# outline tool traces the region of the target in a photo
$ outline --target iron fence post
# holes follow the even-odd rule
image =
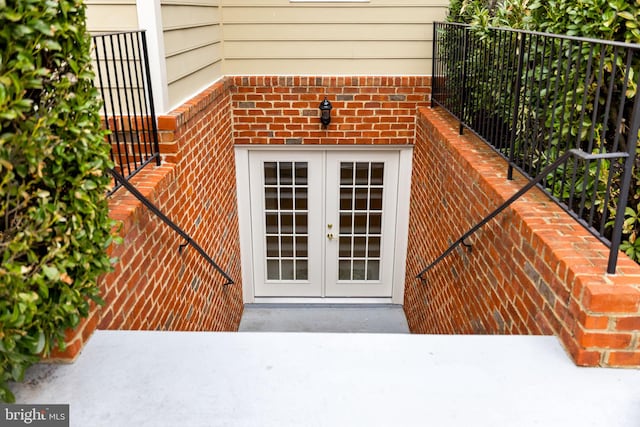
[[[613,228],[607,270],[607,274],[615,274],[622,235],[625,214],[631,182],[633,178],[633,169],[635,161],[638,136],[638,132],[640,129],[640,96],[636,93],[634,101],[628,137],[627,146],[627,150],[628,156],[625,160],[622,183],[619,197],[616,209],[616,216]],[[640,76],[637,77],[637,87],[640,88]],[[627,54],[634,55],[630,47]]]
[[[464,130],[464,123],[466,119],[465,112],[467,109],[467,64],[468,60],[467,55],[468,53],[469,35],[470,28],[463,28],[464,33],[462,55],[462,85],[461,83],[462,91],[462,101],[460,117],[459,134],[462,135]]]
[[[431,96],[430,105],[433,109],[435,106],[434,96],[437,89],[436,67],[437,53],[437,31],[438,23],[434,21],[433,26],[433,40],[432,53],[433,51],[432,58],[433,56],[432,63],[431,88],[432,88],[431,92]]]
[[[514,98],[514,103],[511,126],[509,150],[509,162],[507,175],[507,179],[512,180],[513,178],[513,165],[515,161],[515,142],[517,134],[518,120],[518,112],[520,108],[520,95],[523,65],[524,61],[525,35],[521,33],[518,35],[519,41],[518,51],[516,53],[518,60],[518,62],[515,79]]]
[[[161,162],[158,137],[158,133],[152,88],[152,84],[148,56],[148,49],[146,35],[146,29],[141,32],[142,41],[144,62],[147,86],[150,110],[152,121],[151,119],[152,130],[153,144],[155,152],[154,154],[156,158],[156,165],[160,166]]]

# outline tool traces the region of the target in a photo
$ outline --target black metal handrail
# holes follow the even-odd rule
[[[633,171],[640,121],[640,96],[628,96],[630,92],[640,87],[640,45],[578,37],[502,28],[490,28],[480,31],[466,24],[450,23],[435,23],[432,80],[432,107],[441,106],[460,121],[460,134],[467,128],[507,160],[509,180],[514,168],[530,179],[569,150],[577,148],[587,153],[603,154],[625,152],[626,156],[599,156],[578,165],[575,156],[573,163],[568,159],[551,173],[541,178],[537,185],[555,202],[611,249],[607,272],[615,273],[629,193],[632,188]]]
[[[199,245],[184,231],[168,217],[163,212],[141,193],[121,174],[113,169],[108,169],[108,171],[119,184],[125,188],[148,208],[153,213],[185,240],[185,243],[180,246],[179,250],[182,251],[185,246],[191,246],[211,265],[223,276],[226,281],[223,286],[231,285],[235,283],[228,274],[205,252],[203,248]]]
[[[103,119],[105,128],[109,131],[107,137],[111,147],[111,158],[115,169],[119,171],[124,178],[129,179],[151,162],[155,160],[156,165],[160,165],[159,144],[150,73],[147,44],[145,30],[93,35],[94,48],[93,52],[98,86],[103,102]],[[109,194],[113,193],[121,184],[116,179]]]
[[[628,157],[628,153],[624,152],[615,153],[593,154],[589,154],[579,149],[572,149],[566,152],[543,170],[539,175],[532,179],[523,187],[512,196],[477,223],[452,244],[439,256],[429,265],[417,274],[416,278],[420,279],[424,281],[424,275],[454,251],[461,244],[470,248],[472,246],[465,243],[466,240],[486,224],[530,190],[538,185],[543,179],[568,160],[572,156],[586,161],[591,160],[614,158],[624,158]]]

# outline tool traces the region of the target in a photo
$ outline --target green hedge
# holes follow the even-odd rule
[[[8,386],[9,381],[21,381],[26,368],[48,354],[58,344],[62,349],[65,330],[76,326],[89,312],[89,300],[101,303],[96,283],[98,276],[112,268],[106,249],[112,238],[112,223],[109,218],[105,192],[111,182],[103,172],[109,165],[109,147],[105,140],[99,117],[100,101],[93,80],[90,58],[91,41],[85,26],[85,7],[82,1],[62,0],[0,0],[0,250],[0,400],[14,400]]]

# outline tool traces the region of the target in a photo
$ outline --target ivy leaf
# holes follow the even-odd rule
[[[53,51],[57,51],[62,50],[62,49],[61,45],[57,42],[49,39],[44,41],[42,45],[46,48]]]
[[[14,363],[11,370],[11,375],[13,380],[18,382],[23,381],[25,372],[27,367],[23,364],[18,363]]]
[[[5,383],[0,383],[0,400],[1,400],[8,403],[15,403],[15,397],[14,395]],[[1,3],[4,0],[0,0]]]
[[[621,11],[616,14],[620,17],[627,20],[633,21],[637,18],[634,15],[627,11]]]
[[[48,299],[49,297],[49,288],[46,283],[43,282],[38,285],[41,297],[43,298],[41,299]]]
[[[94,181],[90,180],[85,180],[82,186],[83,189],[88,191],[96,189],[98,186]]]
[[[48,279],[52,281],[58,281],[60,278],[60,273],[58,269],[54,266],[43,265],[42,268],[43,272]]]
[[[22,19],[23,15],[20,13],[16,11],[10,11],[10,10],[2,13],[2,17],[12,22],[18,22]],[[5,5],[4,0],[0,3],[0,7],[6,7],[6,3]]]

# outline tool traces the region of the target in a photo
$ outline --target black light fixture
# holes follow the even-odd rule
[[[321,112],[321,115],[320,120],[324,128],[325,128],[330,124],[331,120],[331,114],[332,104],[328,101],[329,100],[325,97],[323,101],[320,103],[319,108]]]

